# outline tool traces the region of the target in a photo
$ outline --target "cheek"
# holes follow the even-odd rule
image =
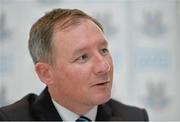
[[[80,81],[89,79],[90,75],[90,68],[86,66],[81,65],[77,64],[79,65],[75,65],[63,66],[61,69],[64,76],[66,78],[75,82],[76,81],[80,82]]]

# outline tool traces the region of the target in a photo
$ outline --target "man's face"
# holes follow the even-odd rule
[[[90,106],[98,105],[104,103],[110,99],[111,93],[113,72],[113,68],[112,59],[107,46],[108,46],[102,31],[100,30],[98,26],[89,20],[85,20],[80,24],[63,31],[58,31],[58,29],[55,30],[53,36],[54,58],[53,79],[54,84],[53,86],[56,90],[56,94],[58,94],[58,99],[68,102],[72,102],[75,104]]]

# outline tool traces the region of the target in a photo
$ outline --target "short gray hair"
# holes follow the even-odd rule
[[[34,63],[35,64],[40,61],[45,61],[51,64],[52,64],[53,54],[53,49],[52,51],[53,46],[52,41],[52,37],[54,28],[58,23],[58,27],[63,30],[63,29],[67,29],[66,28],[76,24],[78,20],[80,23],[80,19],[89,19],[92,21],[103,31],[103,28],[101,24],[96,20],[82,11],[77,9],[65,9],[57,8],[59,9],[55,9],[47,13],[42,17],[35,23],[33,25],[30,32],[29,43],[29,45],[28,45],[30,53]]]

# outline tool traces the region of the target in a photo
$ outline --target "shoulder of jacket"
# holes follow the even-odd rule
[[[9,117],[10,121],[12,119],[13,121],[13,118],[17,118],[17,116],[21,116],[22,118],[22,116],[29,115],[31,113],[30,110],[31,106],[34,102],[37,96],[38,95],[33,94],[29,94],[27,95],[18,101],[12,104],[5,106],[1,108],[0,109],[0,118],[4,118],[8,119]]]
[[[147,121],[148,120],[148,116],[146,110],[142,108],[130,105],[127,105],[123,103],[113,99],[111,99],[111,100],[107,102],[107,104],[111,109],[114,115],[118,116],[122,116],[120,117],[125,118],[124,120],[136,120],[145,121],[143,120]]]
[[[21,99],[14,103],[3,107],[1,108],[0,109],[1,110],[11,110],[16,109],[14,110],[19,109],[22,107],[24,108],[25,107],[31,106],[31,105],[35,100],[37,96],[37,95],[30,93],[32,94],[29,94],[25,96]]]
[[[109,104],[111,107],[119,109],[120,106],[121,110],[123,109],[127,110],[128,109],[137,110],[141,110],[141,108],[134,106],[125,104],[121,102],[114,99],[112,99],[106,103]]]

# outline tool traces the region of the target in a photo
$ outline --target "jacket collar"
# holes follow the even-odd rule
[[[113,100],[112,99],[110,100],[106,103],[98,106],[98,110],[96,118],[97,121],[113,121],[117,120],[115,121],[119,120],[123,120],[122,117],[118,116],[119,117],[115,116],[114,110],[113,112],[111,104]]]
[[[50,95],[48,91],[48,90],[47,86],[42,93],[35,99],[35,101],[32,106],[32,113],[34,113],[34,116],[36,120],[57,120],[62,121],[62,120],[55,107],[51,99]],[[112,109],[110,105],[111,100],[106,103],[102,105],[100,105],[99,104],[96,118],[97,122],[99,120],[103,121],[101,120],[115,120],[113,119],[118,120],[113,116],[113,112]]]
[[[36,119],[39,120],[57,120],[62,121],[62,120],[56,109],[53,104],[49,93],[48,90],[47,86],[44,91],[37,97],[32,107],[32,110]]]

